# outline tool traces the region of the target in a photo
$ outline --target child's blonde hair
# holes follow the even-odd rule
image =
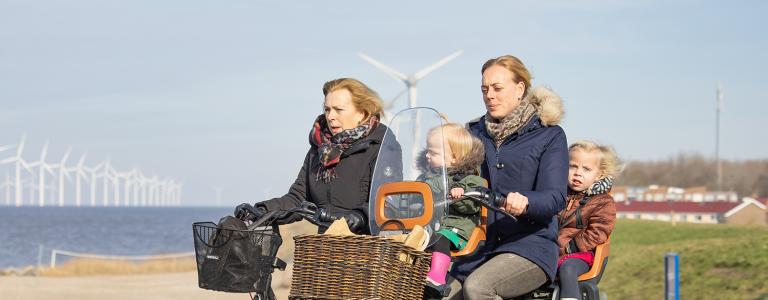
[[[574,143],[569,146],[569,154],[575,150],[581,150],[588,153],[593,152],[598,153],[599,165],[599,169],[602,173],[602,177],[611,177],[616,178],[625,166],[613,148],[607,145],[600,145],[591,141],[582,140]]]
[[[438,133],[438,129],[442,131],[442,135],[445,142],[451,150],[454,155],[456,160],[460,161],[466,158],[478,144],[482,146],[482,142],[478,139],[470,134],[462,125],[455,123],[447,123],[430,129],[428,134],[430,135]]]

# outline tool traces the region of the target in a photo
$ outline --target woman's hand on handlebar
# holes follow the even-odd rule
[[[248,203],[242,203],[235,208],[234,215],[237,218],[244,221],[254,221],[258,219],[262,216],[267,213],[267,209],[262,206],[258,206],[254,207],[254,206]]]
[[[522,194],[515,192],[507,194],[506,200],[504,204],[504,210],[515,216],[518,216],[526,212],[528,205],[528,198]]]
[[[365,221],[364,216],[360,213],[356,211],[349,211],[343,214],[332,214],[328,212],[323,208],[318,208],[316,214],[318,222],[319,221],[326,224],[332,223],[334,221],[339,219],[344,218],[347,224],[351,231],[356,232],[363,228]]]

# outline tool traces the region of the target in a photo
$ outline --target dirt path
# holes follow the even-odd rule
[[[202,300],[230,299],[249,300],[248,294],[233,294],[204,290],[197,287],[197,275],[194,271],[188,273],[174,273],[143,275],[119,276],[69,277],[60,278],[52,277],[0,277],[0,299],[7,300],[131,300],[161,300],[169,299]],[[280,288],[277,292],[278,299],[287,299],[287,272],[275,272],[273,287]]]
[[[249,300],[249,295],[218,292],[199,289],[197,282],[197,272],[187,272],[185,273],[167,273],[143,275],[112,275],[80,277],[26,277],[0,276],[0,300],[167,300],[216,300],[220,299]],[[317,227],[303,221],[281,227],[283,238],[283,244],[277,256],[291,263],[294,245],[292,237],[297,234],[313,233],[317,231]],[[278,299],[287,299],[290,285],[291,264],[285,271],[276,270],[273,274],[273,288]]]

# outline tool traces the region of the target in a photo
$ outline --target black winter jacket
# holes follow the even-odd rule
[[[327,183],[317,180],[316,176],[321,164],[318,158],[318,148],[310,142],[311,146],[306,155],[301,169],[295,181],[284,196],[264,201],[256,204],[265,207],[268,211],[283,210],[299,206],[302,201],[314,202],[319,208],[325,209],[334,215],[342,215],[347,212],[353,210],[360,212],[366,217],[363,234],[370,232],[367,224],[369,192],[372,174],[383,138],[388,129],[380,122],[368,136],[352,144],[342,155],[340,161],[335,168],[336,178]],[[293,223],[302,219],[297,216],[290,215],[278,221],[279,224]]]

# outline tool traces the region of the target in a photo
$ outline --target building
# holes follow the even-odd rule
[[[616,202],[631,201],[663,202],[672,201],[699,202],[715,202],[717,201],[738,203],[738,194],[734,191],[707,191],[706,186],[702,186],[683,188],[670,186],[650,185],[646,187],[617,186],[612,189],[612,194]]]
[[[751,198],[744,198],[743,202],[707,202],[673,201],[660,202],[650,201],[630,201],[616,204],[617,218],[651,220],[711,224],[723,223],[745,225],[768,225],[766,205]]]

